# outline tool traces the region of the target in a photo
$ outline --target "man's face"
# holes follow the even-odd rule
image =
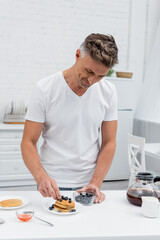
[[[80,52],[79,48],[76,53],[76,58],[75,71],[78,82],[79,89],[80,88],[88,89],[86,88],[88,88],[95,83],[99,81],[105,76],[106,76],[109,70],[109,68],[98,62],[93,59],[88,55],[82,58]]]

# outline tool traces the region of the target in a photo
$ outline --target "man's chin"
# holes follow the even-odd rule
[[[79,81],[79,85],[81,88],[88,89],[91,85],[88,84],[83,81]]]
[[[90,86],[83,85],[79,86],[84,89],[88,89]]]

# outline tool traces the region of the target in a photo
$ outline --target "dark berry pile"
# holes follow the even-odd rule
[[[76,196],[75,197],[75,201],[80,203],[84,205],[88,205],[92,204],[94,199],[93,200],[94,196],[92,193],[88,193],[84,192],[85,193],[81,193]]]
[[[67,199],[70,204],[72,201],[72,199],[67,197],[66,195],[66,197],[62,196],[61,195],[61,199],[58,200],[61,202],[63,200],[67,201]]]

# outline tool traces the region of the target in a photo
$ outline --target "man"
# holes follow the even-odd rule
[[[100,190],[102,182],[110,167],[114,155],[116,144],[117,116],[117,103],[115,87],[108,81],[104,79],[108,72],[118,61],[118,50],[114,39],[111,35],[95,34],[90,34],[85,40],[76,52],[76,61],[74,65],[68,69],[57,73],[38,82],[31,98],[30,104],[27,113],[23,137],[21,145],[22,155],[26,165],[34,177],[38,185],[38,189],[44,197],[53,197],[55,200],[61,197],[61,190],[66,189],[84,191],[88,190],[96,192],[95,203],[101,203],[106,197]],[[39,155],[37,151],[36,144],[42,131],[44,141]],[[101,147],[99,141],[100,132],[102,141]]]

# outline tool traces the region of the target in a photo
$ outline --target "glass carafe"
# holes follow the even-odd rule
[[[127,198],[130,203],[137,206],[141,206],[142,205],[142,201],[141,197],[144,196],[152,196],[158,198],[160,202],[160,191],[158,187],[156,186],[155,182],[160,181],[160,176],[156,176],[152,173],[148,172],[139,172],[136,176],[134,183],[128,188],[127,193]]]

